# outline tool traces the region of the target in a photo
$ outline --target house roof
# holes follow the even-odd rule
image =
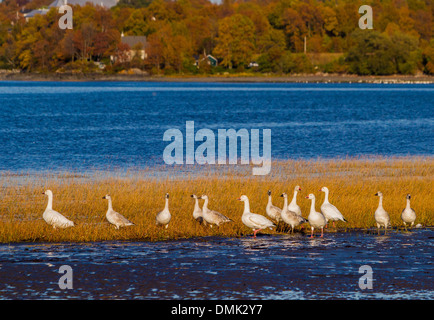
[[[119,1],[120,0],[55,0],[47,7],[50,9],[39,9],[33,10],[28,13],[23,14],[27,18],[31,18],[37,15],[38,14],[44,15],[52,8],[59,8],[63,5],[78,5],[83,6],[87,3],[90,3],[95,5],[96,6],[98,5],[108,9],[114,6],[116,6]],[[1,4],[2,0],[0,0]]]
[[[215,57],[209,54],[208,53],[207,58],[208,58],[215,61],[216,63],[218,61]]]
[[[108,9],[116,5],[120,1],[118,0],[54,0],[49,6],[49,8],[57,7],[58,8],[62,6],[63,5],[78,5],[83,6],[87,4],[85,3],[90,3],[95,5],[95,6],[99,5],[104,7]]]
[[[46,9],[36,9],[24,14],[24,17],[27,18],[32,18],[39,14],[42,15],[44,15],[50,10]]]
[[[132,48],[138,44],[142,44],[144,48],[145,47],[147,42],[146,37],[147,36],[122,36],[121,38],[121,42],[128,45],[131,49]]]

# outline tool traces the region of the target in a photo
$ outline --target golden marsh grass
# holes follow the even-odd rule
[[[282,207],[283,203],[282,192],[292,195],[295,185],[300,185],[302,189],[297,198],[304,217],[308,216],[311,201],[305,198],[310,192],[316,195],[316,208],[318,212],[325,195],[318,190],[324,185],[330,189],[329,199],[344,215],[348,223],[338,222],[338,228],[342,231],[357,228],[370,228],[375,226],[374,212],[378,205],[378,198],[373,195],[379,190],[384,193],[384,207],[390,216],[393,227],[403,227],[399,216],[406,204],[406,193],[412,194],[411,204],[417,215],[416,225],[432,226],[434,202],[432,195],[434,172],[434,157],[398,157],[388,158],[376,157],[372,158],[360,158],[274,161],[270,176],[251,176],[251,168],[242,167],[220,168],[195,167],[188,174],[185,170],[181,173],[172,167],[172,175],[151,177],[152,170],[139,170],[118,174],[112,172],[92,174],[65,173],[29,175],[21,173],[3,173],[0,177],[1,194],[0,199],[0,243],[28,241],[55,242],[69,242],[119,240],[140,240],[149,241],[210,236],[236,237],[253,233],[240,222],[244,204],[236,200],[242,193],[249,197],[252,212],[266,215],[267,190],[271,189],[273,193],[273,204]],[[198,195],[207,194],[210,199],[209,207],[230,217],[234,222],[212,228],[200,226],[192,217],[194,202],[190,195],[194,193]],[[41,193],[50,188],[54,194],[53,208],[75,222],[76,227],[65,229],[54,229],[41,218],[47,204],[47,197]],[[101,198],[108,193],[112,196],[114,209],[136,224],[134,226],[117,230],[106,221],[107,201]],[[164,196],[167,191],[170,195],[170,211],[173,217],[167,230],[155,225],[155,214],[164,208]],[[263,229],[262,233],[280,233]],[[329,226],[329,231],[335,230]]]

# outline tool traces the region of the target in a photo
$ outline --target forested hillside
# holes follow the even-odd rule
[[[206,74],[247,72],[281,74],[326,72],[331,73],[351,73],[363,75],[413,74],[422,73],[434,75],[434,3],[430,0],[373,0],[369,1],[333,0],[226,0],[219,4],[204,0],[123,0],[109,10],[99,6],[73,6],[73,30],[61,30],[57,23],[61,16],[54,7],[47,14],[25,19],[24,12],[46,6],[52,1],[40,0],[4,0],[0,5],[0,69],[16,69],[28,72],[98,72],[115,73],[134,68],[154,74]],[[121,33],[127,36],[147,36],[146,59],[141,59],[138,55],[129,60],[121,58],[132,48],[121,42]],[[369,4],[373,10],[373,30],[361,30],[358,25],[360,17],[359,6]],[[218,66],[211,66],[204,57],[209,54],[218,59]]]

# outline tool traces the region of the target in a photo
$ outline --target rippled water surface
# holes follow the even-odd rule
[[[324,239],[317,238],[311,239],[302,234],[273,236],[262,235],[255,239],[250,237],[234,238],[205,238],[151,243],[147,242],[109,242],[91,243],[23,244],[0,245],[0,299],[52,299],[67,298],[90,299],[400,299],[434,299],[434,270],[433,265],[434,229],[423,229],[415,229],[411,232],[391,231],[386,236],[363,232],[337,233],[326,233]],[[73,271],[73,290],[59,290],[58,281],[62,275],[58,272],[61,265],[70,265]],[[360,276],[359,269],[362,265],[369,265],[373,271],[373,289],[361,290],[358,285]]]
[[[95,82],[0,82],[0,170],[24,170],[71,169],[76,170],[136,167],[140,168],[162,163],[163,151],[169,143],[162,140],[166,129],[179,129],[185,134],[186,121],[195,121],[195,132],[200,129],[210,129],[216,134],[218,129],[271,129],[271,151],[273,159],[330,157],[368,155],[432,155],[434,151],[434,84],[305,84],[283,83],[211,83]]]

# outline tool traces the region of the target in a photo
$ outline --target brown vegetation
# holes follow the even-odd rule
[[[284,201],[279,196],[283,191],[291,194],[295,185],[301,185],[302,191],[297,198],[304,217],[308,217],[310,202],[304,196],[313,192],[317,198],[317,212],[325,195],[318,190],[323,186],[330,188],[330,201],[341,210],[348,223],[338,222],[338,230],[345,231],[354,228],[370,228],[375,226],[374,215],[379,199],[373,195],[380,190],[384,195],[384,207],[389,213],[393,227],[403,227],[399,216],[406,203],[405,197],[408,192],[412,195],[412,206],[417,214],[416,222],[426,226],[433,225],[434,157],[377,158],[360,159],[306,160],[290,160],[273,163],[272,174],[263,177],[252,176],[250,168],[242,167],[215,169],[200,166],[188,174],[179,167],[161,171],[165,178],[155,178],[154,170],[134,170],[122,175],[111,173],[88,174],[67,173],[30,176],[25,174],[3,173],[0,178],[2,189],[0,208],[0,242],[40,241],[47,242],[77,241],[132,240],[154,241],[158,240],[210,236],[236,237],[252,233],[240,222],[244,204],[236,200],[242,194],[249,196],[252,212],[265,215],[268,188],[273,191],[273,203],[281,207]],[[193,204],[192,193],[210,196],[210,208],[222,212],[235,221],[219,227],[210,228],[199,225],[192,217]],[[49,227],[42,218],[48,198],[41,192],[50,188],[54,194],[54,208],[76,223],[75,227],[62,230]],[[112,196],[114,208],[137,225],[117,230],[106,221],[107,202],[101,198],[107,193]],[[170,210],[173,217],[168,229],[155,226],[155,216],[164,206],[164,196],[167,191],[170,195]],[[261,231],[267,233],[276,233],[276,231]]]
[[[116,74],[129,69],[140,69],[152,74],[213,74],[251,72],[266,74],[287,74],[324,72],[331,73],[352,73],[362,75],[418,74],[434,75],[434,42],[433,38],[434,22],[434,6],[431,1],[413,0],[374,0],[369,2],[373,10],[373,30],[359,30],[358,21],[361,16],[358,11],[364,1],[341,0],[331,1],[303,0],[225,0],[218,4],[205,0],[123,0],[109,10],[99,6],[73,6],[73,30],[61,30],[57,23],[61,16],[54,7],[45,14],[26,19],[24,12],[52,2],[48,0],[4,0],[0,5],[0,69],[19,70],[26,72],[53,73],[94,73]],[[130,36],[146,36],[148,59],[142,60],[138,55],[130,60],[125,58],[125,53],[129,50],[121,40],[121,33]],[[212,67],[202,62],[205,54],[213,54],[220,64]],[[327,59],[318,59],[319,54],[330,54]],[[258,66],[250,67],[252,61],[258,62]]]

